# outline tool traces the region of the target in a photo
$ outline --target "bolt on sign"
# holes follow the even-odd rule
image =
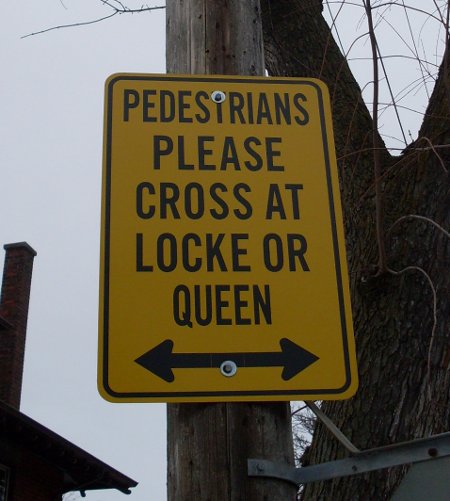
[[[164,401],[168,402],[321,399],[341,399],[351,397],[358,387],[338,180],[327,89],[322,82],[312,79],[120,74],[111,76],[106,83],[105,108],[99,347],[99,386],[101,395],[109,401]]]

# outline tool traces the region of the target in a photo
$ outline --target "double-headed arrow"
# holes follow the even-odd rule
[[[317,356],[302,348],[285,337],[280,342],[281,351],[277,352],[231,353],[172,353],[174,344],[172,340],[167,339],[135,360],[140,365],[167,382],[174,382],[173,368],[219,368],[223,362],[230,361],[234,362],[238,368],[261,367],[283,367],[281,378],[286,381],[292,378],[318,360]]]

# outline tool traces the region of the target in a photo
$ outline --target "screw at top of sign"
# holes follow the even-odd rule
[[[221,91],[213,91],[211,95],[212,100],[216,103],[219,104],[225,101],[226,97],[225,93]]]

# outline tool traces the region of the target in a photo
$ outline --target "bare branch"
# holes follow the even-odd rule
[[[373,67],[373,110],[372,114],[373,126],[372,130],[373,144],[374,175],[375,191],[376,219],[376,231],[378,251],[378,274],[382,274],[386,272],[387,267],[386,262],[387,262],[383,228],[384,224],[384,210],[383,195],[381,183],[381,169],[380,148],[378,132],[378,113],[379,91],[378,54],[378,46],[374,29],[370,0],[364,0],[369,30],[369,35],[372,49]]]
[[[384,21],[394,32],[400,39],[407,48],[412,54],[412,58],[418,62],[422,72],[422,80],[424,84],[426,81],[423,72],[424,70],[429,77],[430,75],[429,69],[423,66],[427,65],[432,65],[439,68],[439,64],[434,64],[429,61],[420,58],[418,53],[415,49],[415,42],[413,38],[413,42],[414,48],[411,47],[400,33],[398,29],[387,19],[384,19]],[[429,98],[428,88],[426,89],[428,98]],[[403,58],[408,58],[405,54]],[[407,16],[407,10],[405,10]],[[407,18],[408,22],[409,20],[408,16]]]
[[[430,286],[432,292],[433,298],[433,324],[430,337],[427,360],[427,375],[429,380],[429,375],[431,371],[431,358],[432,350],[435,338],[435,333],[437,325],[437,294],[436,289],[431,278],[427,272],[423,268],[416,266],[408,266],[398,271],[396,271],[388,268],[387,271],[393,275],[398,276],[408,272],[413,271],[421,273],[426,279]],[[429,396],[430,396],[431,390],[429,386]]]
[[[438,17],[429,12],[425,10],[408,5],[403,6],[394,1],[390,2],[386,2],[375,5],[371,7],[372,10],[379,9],[388,6],[392,6],[404,8],[417,12],[421,13],[428,17],[432,18],[440,23],[442,22],[442,17]],[[365,9],[365,6],[355,2],[346,2],[346,4],[351,6]],[[341,4],[343,0],[329,1],[328,4]],[[440,10],[438,9],[438,10],[440,14]]]
[[[336,23],[337,19],[343,8],[345,3],[345,0],[339,7],[338,11],[334,17],[332,13],[329,2],[326,2],[328,13],[332,21],[330,28],[332,31],[333,29],[336,34],[337,40],[338,40],[341,51],[343,53],[345,52],[343,43],[342,42],[340,35],[339,30],[337,30]]]
[[[440,149],[450,149],[450,144],[443,144],[441,145],[434,145],[431,147],[408,147],[409,151],[423,152]],[[359,155],[368,151],[372,151],[373,147],[353,151],[344,155],[339,156],[337,159],[339,161],[357,155]],[[400,152],[404,151],[404,148],[396,147],[390,147],[387,149],[394,151],[400,151]],[[387,148],[381,147],[380,150],[383,151]],[[386,176],[386,172],[382,177],[382,180]],[[387,174],[391,172],[392,168],[387,172]]]
[[[20,37],[23,39],[33,36],[38,35],[52,31],[67,28],[76,27],[93,24],[106,20],[113,17],[119,13],[117,10],[109,15],[102,18],[95,19],[95,20],[77,23],[68,24],[64,25],[60,25],[45,29],[25,35]]]
[[[443,60],[444,60],[445,75],[448,75],[449,61],[449,55],[450,35],[449,31],[450,21],[450,1],[447,1],[447,7],[446,16],[444,24],[446,36],[445,51]],[[448,105],[450,106],[450,83],[449,78],[445,78],[445,85],[447,96]]]
[[[439,68],[439,65],[431,62],[430,61],[413,56],[408,56],[404,54],[391,54],[389,55],[383,55],[384,60],[385,59],[389,59],[396,58],[407,59],[416,61],[434,66],[435,68]],[[371,60],[371,58],[367,57],[355,57],[351,58],[347,58],[349,62],[360,61],[364,61]],[[430,75],[428,71],[428,76],[433,76],[431,75]]]
[[[439,161],[442,168],[447,175],[448,175],[448,171],[445,165],[445,162],[436,150],[440,145],[433,145],[430,139],[424,136],[418,139],[420,139],[424,140],[430,145],[430,149],[434,152]]]
[[[435,6],[437,12],[439,13],[440,17],[441,23],[445,25],[446,24],[445,21],[444,16],[443,16],[440,8],[436,0],[433,0],[433,2]]]
[[[446,237],[450,239],[450,232],[447,231],[441,226],[433,220],[427,217],[413,214],[409,214],[401,217],[396,220],[389,229],[387,233],[390,233],[394,227],[398,225],[400,222],[411,219],[415,219],[423,221],[433,225],[434,226],[442,232]]]
[[[149,7],[147,6],[136,9],[130,9],[117,0],[113,0],[121,7],[118,7],[112,5],[110,0],[100,0],[103,4],[111,8],[113,11],[112,13],[106,16],[89,21],[68,24],[55,26],[25,35],[20,38],[22,39],[56,30],[83,26],[95,24],[104,21],[113,17],[119,14],[130,14],[146,12],[150,11],[157,10],[165,9],[165,6],[159,6]]]
[[[425,81],[425,73],[424,73],[427,69],[422,66],[422,62],[419,56],[419,52],[416,43],[409,15],[408,10],[406,7],[404,0],[402,0],[403,8],[404,6],[405,15],[407,22],[410,36],[414,49],[414,53],[416,57],[419,62],[419,66],[422,76],[424,83]],[[428,101],[430,97],[430,95],[427,86],[425,86],[425,89],[427,93]]]
[[[382,55],[381,55],[379,47],[377,45],[377,51],[386,81],[391,98],[395,113],[404,141],[405,147],[408,143],[406,137],[400,117],[396,101],[393,92],[389,77],[384,63]]]

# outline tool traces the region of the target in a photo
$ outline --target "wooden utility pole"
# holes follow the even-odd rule
[[[282,481],[260,478],[249,478],[247,474],[247,458],[260,458],[293,465],[293,446],[289,402],[274,403],[168,404],[168,501],[287,501],[295,499],[296,487]],[[194,74],[263,75],[264,69],[261,17],[259,0],[167,0],[167,69],[169,73]]]

